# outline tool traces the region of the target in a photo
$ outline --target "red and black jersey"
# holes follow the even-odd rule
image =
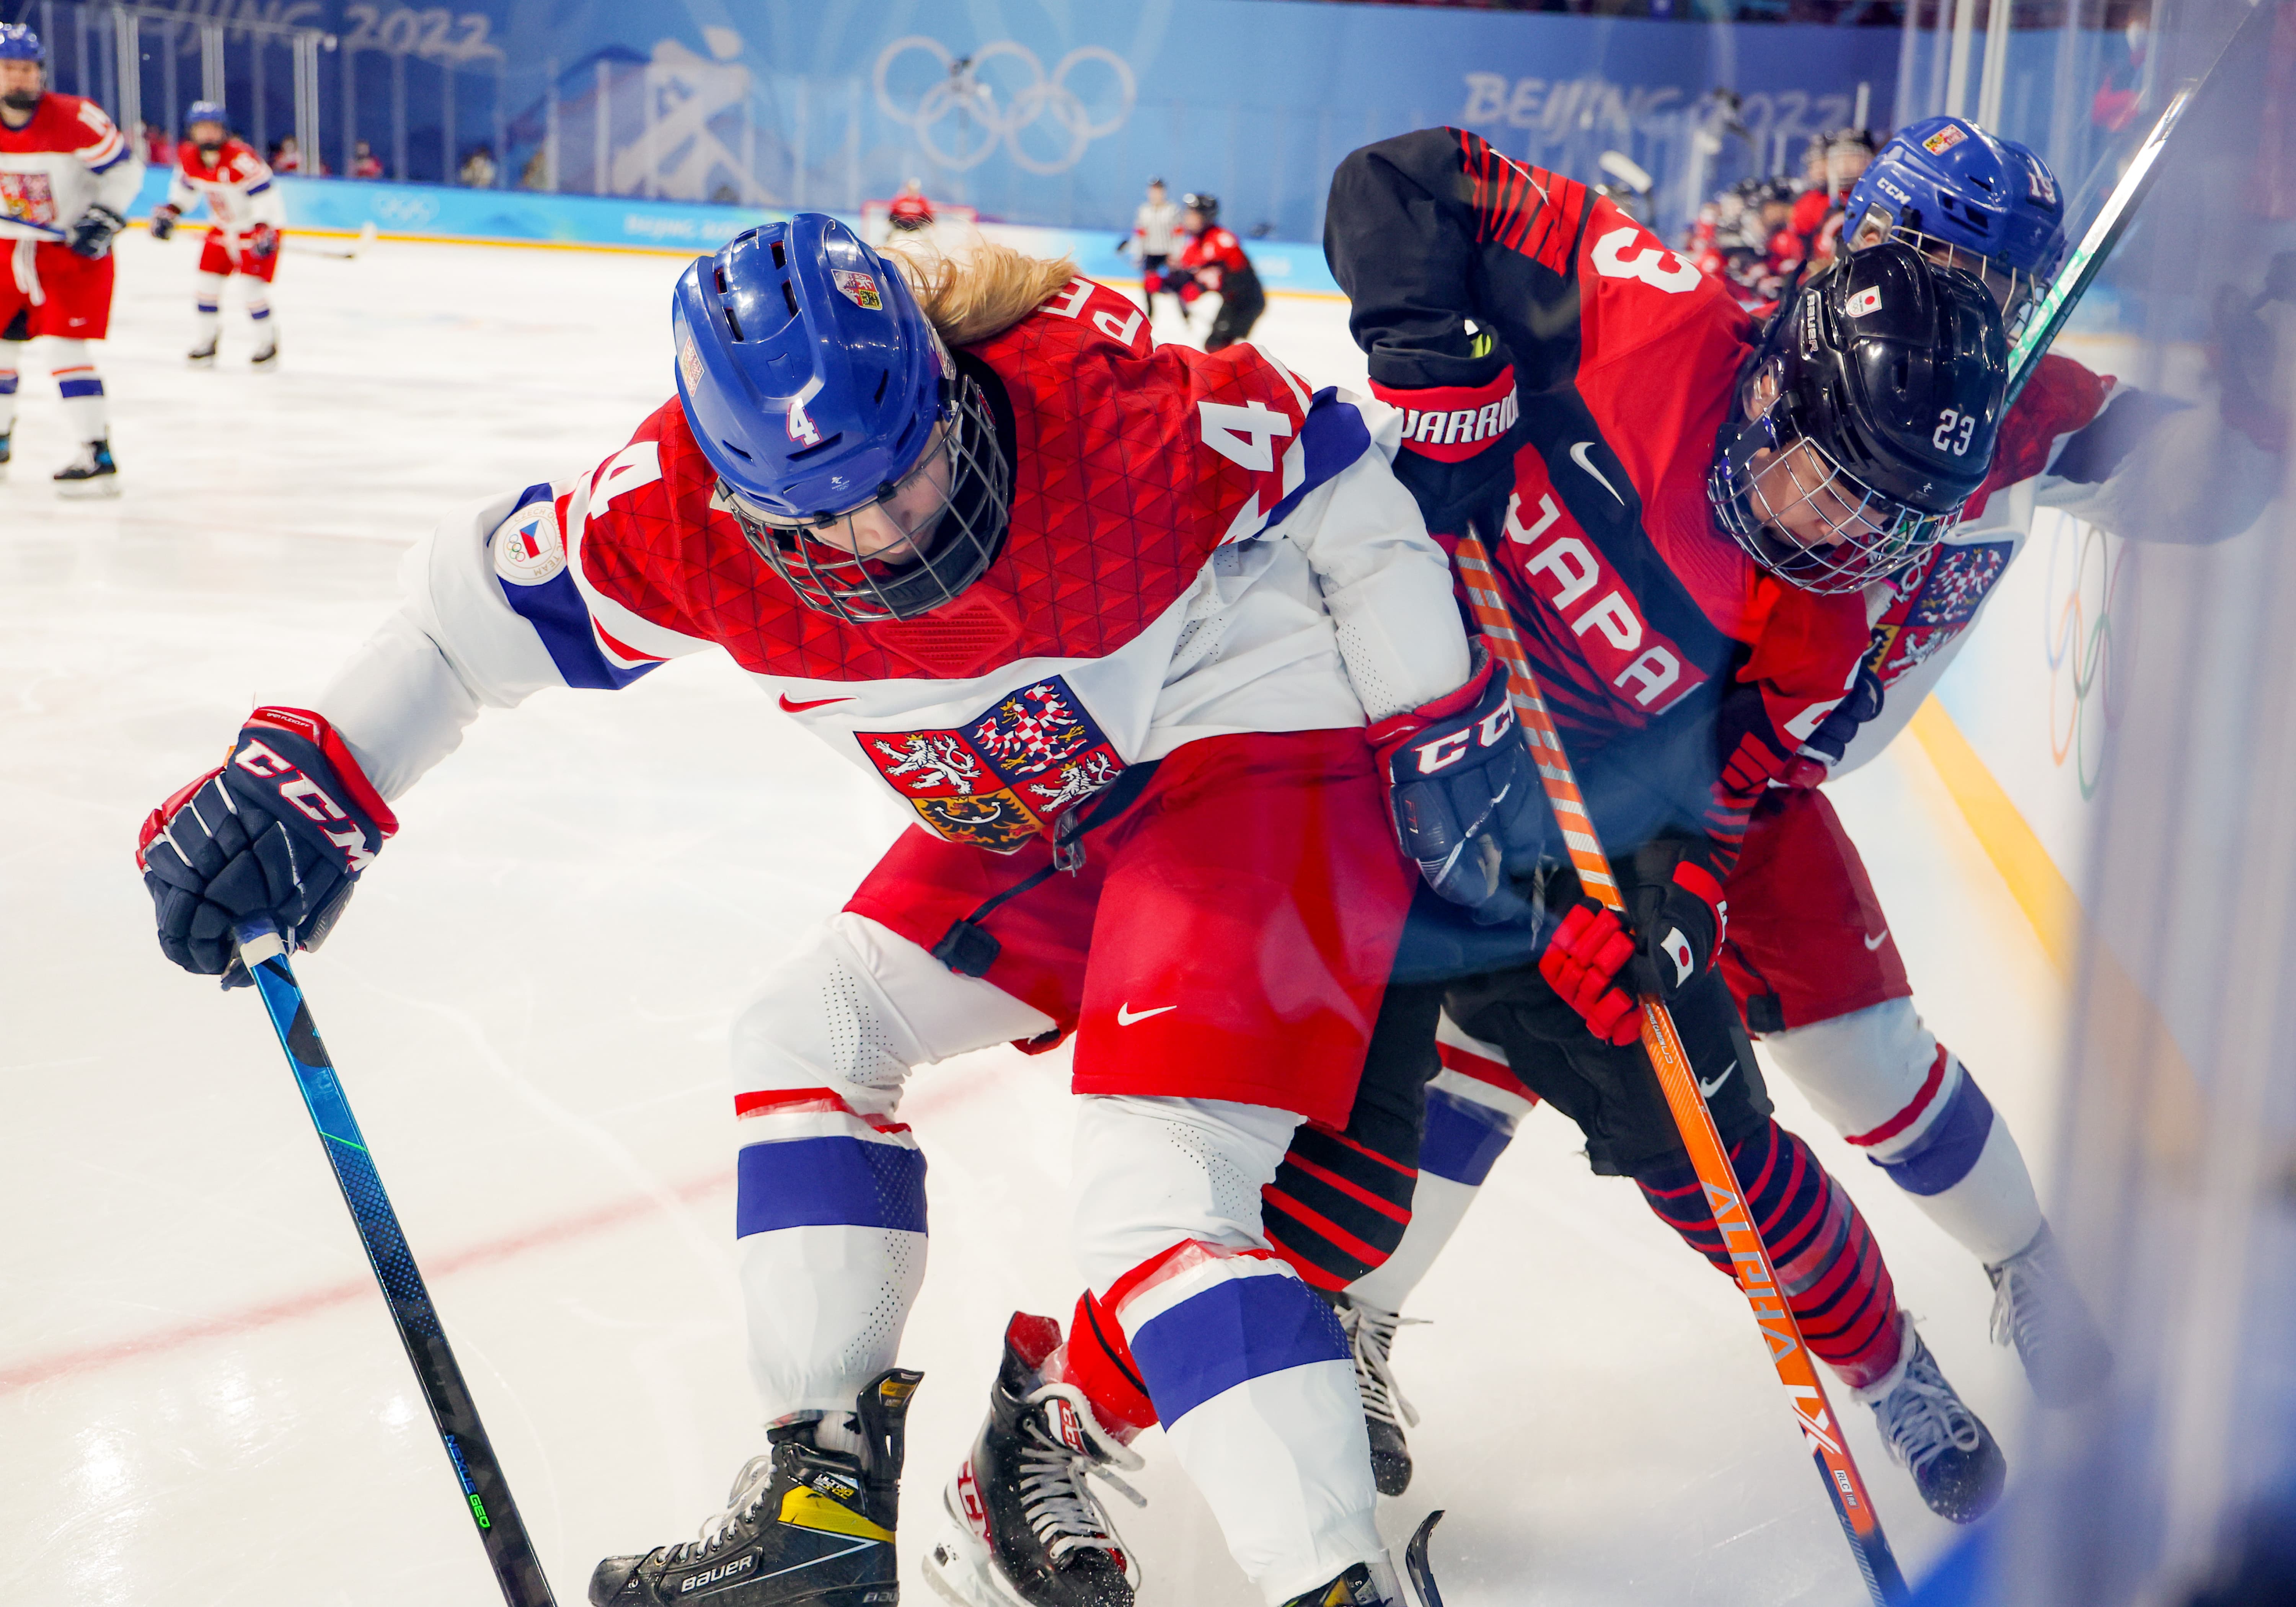
[[[1863,599],[1803,593],[1761,570],[1712,519],[1706,487],[1717,432],[1730,410],[1756,328],[1726,294],[1606,199],[1566,178],[1506,160],[1473,134],[1450,128],[1416,132],[1355,152],[1336,174],[1327,214],[1326,256],[1351,302],[1350,330],[1369,357],[1374,388],[1491,387],[1513,361],[1521,416],[1500,448],[1513,453],[1511,497],[1483,520],[1517,627],[1615,855],[1669,827],[1705,837],[1710,867],[1719,876],[1734,858],[1751,808],[1849,685],[1868,634]]]
[[[1215,223],[1185,242],[1177,258],[1177,266],[1207,281],[1207,288],[1217,289],[1230,275],[1257,275],[1234,234]]]

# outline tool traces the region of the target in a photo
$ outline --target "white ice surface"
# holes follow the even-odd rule
[[[668,392],[668,258],[384,244],[352,264],[293,257],[277,285],[284,372],[256,377],[235,307],[218,372],[189,372],[192,250],[126,237],[113,340],[102,348],[126,494],[109,504],[59,504],[45,479],[70,446],[35,346],[12,479],[0,488],[0,669],[10,684],[0,796],[0,1598],[12,1603],[478,1607],[496,1598],[431,1428],[259,1005],[164,964],[129,857],[137,823],[179,783],[215,763],[251,701],[303,698],[390,605],[398,551],[446,505],[597,460]],[[689,661],[619,697],[562,693],[480,723],[463,751],[403,801],[404,825],[326,951],[301,965],[315,1009],[562,1602],[579,1602],[596,1558],[689,1535],[762,1439],[744,1377],[730,1267],[731,1138],[720,1041],[751,980],[840,899],[899,823],[841,761],[805,742],[725,663]],[[1441,1505],[1437,1568],[1451,1603],[1854,1603],[1862,1593],[1739,1297],[1614,1182],[1587,1173],[1566,1123],[1537,1112],[1417,1303],[1397,1360],[1420,1409],[1418,1483],[1387,1515],[1395,1534]],[[905,1552],[931,1541],[941,1484],[976,1427],[1004,1316],[1018,1307],[1067,1316],[1075,1290],[1058,1231],[1067,1143],[1065,1059],[995,1051],[922,1073],[906,1110],[930,1155],[934,1259],[904,1358],[928,1372],[913,1421]],[[1933,1022],[1970,1062],[2046,1176],[2062,993],[2029,928],[1919,755],[1905,744],[1840,790]],[[2013,1360],[1987,1343],[1981,1271],[1780,1087],[1779,1105],[1862,1201],[1943,1365],[2015,1453],[2025,1398]],[[1202,1506],[1150,1435],[1147,1513],[1117,1509],[1147,1569],[1151,1607],[1250,1603]],[[1360,377],[1337,303],[1277,299],[1266,340],[1317,381]],[[1915,1572],[1950,1540],[1861,1419],[1849,1431],[1902,1559]]]

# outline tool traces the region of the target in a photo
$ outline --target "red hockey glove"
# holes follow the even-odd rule
[[[1619,974],[1636,956],[1636,944],[1614,914],[1591,898],[1582,898],[1565,914],[1537,962],[1540,974],[1597,1037],[1620,1047],[1635,1043],[1639,1036],[1639,1014],[1636,1000],[1616,984]]]
[[[1530,906],[1513,888],[1513,877],[1530,873],[1546,842],[1546,808],[1508,697],[1506,671],[1500,660],[1487,658],[1462,687],[1423,707],[1379,721],[1366,732],[1390,791],[1391,815],[1403,852],[1415,862],[1431,888],[1444,898],[1469,908],[1480,924],[1496,924],[1528,915]]]
[[[270,224],[257,224],[250,234],[250,249],[253,256],[259,259],[268,258],[278,251],[280,242],[278,231]]]
[[[181,215],[179,209],[171,204],[163,204],[153,212],[149,224],[149,234],[153,240],[164,242],[169,238]]]
[[[226,976],[226,986],[247,980],[236,959],[234,923],[260,913],[271,914],[291,948],[317,949],[343,909],[357,878],[398,827],[394,814],[364,775],[349,750],[323,716],[299,709],[265,707],[250,715],[225,764],[179,790],[151,814],[139,834],[136,859],[155,905],[160,947],[167,957],[193,973]]]

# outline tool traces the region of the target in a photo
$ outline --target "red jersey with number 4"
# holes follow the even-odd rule
[[[1762,570],[1714,521],[1705,488],[1718,431],[1728,416],[1756,327],[1723,291],[1611,202],[1570,179],[1507,160],[1471,132],[1436,128],[1387,140],[1352,154],[1333,181],[1326,250],[1353,304],[1350,324],[1379,387],[1499,385],[1512,359],[1521,418],[1499,450],[1513,449],[1513,486],[1493,554],[1520,636],[1594,801],[1602,801],[1606,771],[1619,771],[1671,801],[1664,824],[1704,833],[1718,875],[1734,857],[1751,807],[1849,685],[1868,633],[1863,598],[1801,592]]]
[[[1449,641],[1448,652],[1378,669],[1410,705],[1449,690],[1464,670],[1444,562],[1350,401],[1307,388],[1275,361],[1245,344],[1214,355],[1149,342],[1145,315],[1124,295],[1079,278],[1008,330],[950,358],[986,395],[1014,465],[1009,530],[986,573],[952,603],[913,620],[857,625],[802,603],[717,504],[718,478],[674,398],[596,470],[482,512],[475,539],[489,546],[491,575],[446,579],[475,557],[472,531],[441,531],[444,555],[428,562],[426,629],[484,697],[507,702],[542,685],[620,688],[668,659],[717,645],[779,696],[780,707],[914,808],[922,824],[950,840],[1010,852],[1132,765],[1211,734],[1359,727],[1365,720],[1331,616],[1359,607],[1406,643]]]

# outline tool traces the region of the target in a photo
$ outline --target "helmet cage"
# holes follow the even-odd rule
[[[1791,393],[1782,387],[1767,411],[1725,437],[1710,472],[1709,498],[1718,521],[1758,565],[1800,589],[1823,595],[1861,590],[1926,555],[1958,521],[1965,496],[1943,512],[1921,510],[1873,487],[1843,467],[1833,452],[1801,426]],[[1801,503],[1842,538],[1831,545],[1810,545],[1794,538],[1775,521]],[[1776,359],[1751,365],[1740,392],[1742,406],[1764,371],[1776,375]],[[1770,457],[1758,465],[1756,456],[1767,451]]]
[[[1885,238],[1908,244],[1936,264],[1972,273],[1993,292],[2001,307],[2005,333],[2013,347],[2053,284],[2054,276],[2041,276],[1944,238],[1926,233],[1901,220],[1901,215],[1877,202],[1869,209],[1854,231],[1850,250],[1857,250]]]
[[[986,398],[974,380],[962,377],[943,388],[945,399],[934,418],[938,437],[898,480],[882,484],[874,495],[852,507],[814,514],[795,521],[754,506],[721,478],[713,503],[734,517],[750,547],[808,605],[857,626],[914,619],[945,605],[980,578],[1000,551],[1010,517],[1012,477]],[[854,550],[862,540],[854,515],[873,508],[883,508],[911,549],[899,559],[858,556]],[[938,470],[942,475],[939,496],[904,517],[893,506],[906,504]],[[842,533],[846,544],[822,538],[830,530]]]

